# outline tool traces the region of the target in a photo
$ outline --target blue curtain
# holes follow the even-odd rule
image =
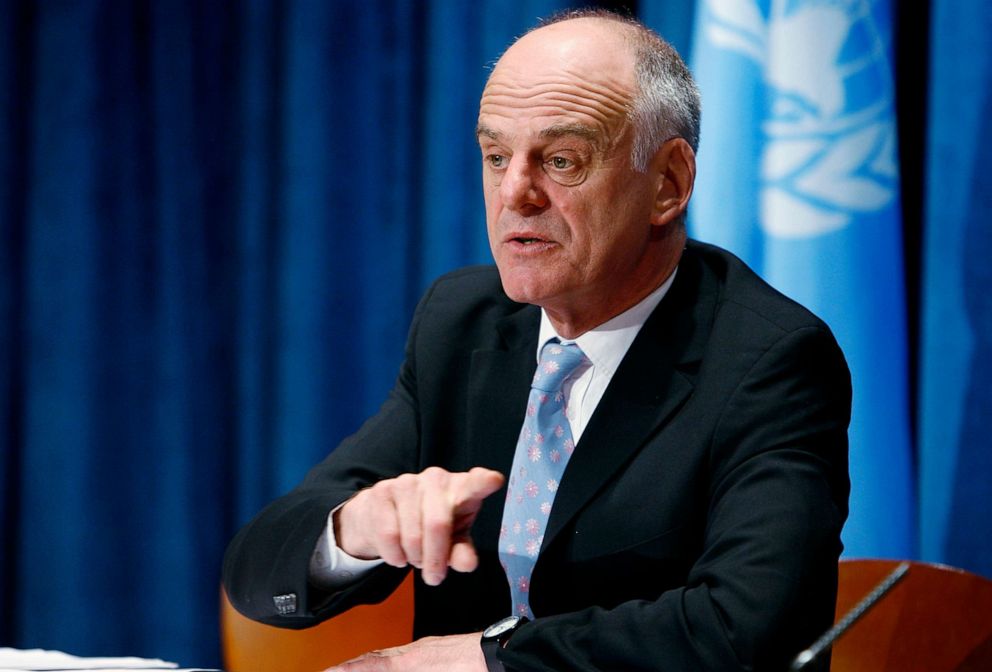
[[[379,405],[394,377],[413,306],[430,279],[454,266],[488,261],[473,127],[487,63],[536,19],[568,4],[563,0],[310,1],[0,0],[0,645],[57,648],[81,654],[161,656],[188,665],[218,665],[217,616],[220,556],[229,537],[262,505],[285,490]],[[704,91],[704,135],[693,231],[729,246],[829,319],[849,351],[859,403],[874,396],[871,380],[882,380],[893,401],[884,411],[855,411],[855,517],[896,510],[898,545],[876,545],[874,527],[847,539],[851,547],[944,560],[990,574],[989,523],[989,407],[988,200],[981,139],[989,136],[988,9],[980,1],[935,0],[926,254],[924,309],[919,380],[908,357],[896,196],[870,219],[824,237],[825,246],[768,241],[752,200],[761,191],[762,116],[769,109],[802,112],[802,96],[771,97],[754,58],[706,53],[700,25],[719,2],[643,0],[626,4],[672,39],[696,65]],[[913,489],[907,380],[919,389],[919,497]],[[723,216],[735,224],[723,234],[706,234],[702,205],[733,205]],[[872,16],[886,59],[890,54],[888,3],[875,2]],[[712,86],[707,58],[732,64],[731,76]],[[887,326],[885,348],[864,351],[860,334],[875,334]],[[895,492],[877,508],[861,499],[877,485]],[[849,64],[864,33],[852,29],[842,57]],[[786,13],[826,3],[775,0]],[[733,7],[754,6],[765,23],[773,4],[740,0]],[[887,166],[874,162],[855,171],[877,180]],[[716,174],[721,163],[738,173],[736,187]],[[865,429],[872,422],[894,427],[883,439]],[[786,275],[798,269],[809,275],[791,290]],[[875,458],[875,473],[858,466],[857,455]],[[882,251],[870,266],[857,252]]]
[[[934,4],[931,39],[931,75],[927,197],[921,365],[919,458],[921,479],[920,501],[922,558],[958,566],[992,577],[992,443],[990,436],[992,417],[992,178],[992,162],[988,150],[992,145],[992,48],[987,37],[992,27],[992,4],[978,0],[942,0]]]
[[[565,2],[535,0],[506,7],[500,2],[190,2],[4,2],[0,8],[0,360],[0,645],[57,648],[84,655],[130,654],[162,657],[190,665],[219,665],[217,621],[220,559],[228,538],[262,505],[287,489],[379,405],[396,374],[413,306],[430,279],[447,269],[488,260],[474,134],[477,101],[490,63],[514,36]]]

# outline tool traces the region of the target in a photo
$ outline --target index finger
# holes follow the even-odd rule
[[[446,577],[449,566],[459,567],[472,564],[457,561],[452,565],[452,550],[456,542],[468,544],[468,554],[474,556],[470,540],[464,539],[484,499],[502,487],[505,478],[499,472],[482,468],[474,468],[468,472],[448,474],[442,488],[428,488],[423,492],[422,506],[423,550],[421,570],[424,581],[429,585],[439,585]],[[464,550],[459,556],[466,555]]]
[[[456,487],[452,493],[452,508],[455,515],[459,515],[473,512],[478,509],[484,499],[496,492],[504,485],[505,477],[500,472],[482,467],[476,467],[463,474],[463,478],[459,479]]]
[[[423,492],[421,513],[422,519],[422,553],[421,564],[422,578],[428,585],[435,586],[440,584],[446,576],[449,556],[453,539],[454,513],[451,506],[450,495],[446,488],[442,490],[430,489]]]

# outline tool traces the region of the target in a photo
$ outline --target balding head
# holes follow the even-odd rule
[[[698,149],[701,106],[699,92],[689,70],[674,48],[656,33],[637,21],[606,10],[585,9],[561,12],[550,17],[521,37],[518,43],[535,34],[565,25],[579,26],[585,24],[584,42],[577,47],[589,53],[610,49],[622,50],[632,60],[634,93],[627,113],[635,132],[632,160],[636,169],[643,170],[652,155],[667,140],[674,137],[685,138],[694,152]],[[559,38],[561,33],[550,33],[548,37]],[[516,47],[515,42],[506,53]]]
[[[578,18],[541,27],[526,34],[509,47],[496,64],[487,84],[481,103],[483,111],[494,104],[504,104],[512,108],[532,107],[539,116],[542,110],[551,113],[569,112],[587,116],[586,123],[600,127],[604,133],[602,138],[618,142],[629,119],[637,89],[633,54],[622,34],[612,22],[591,18]]]

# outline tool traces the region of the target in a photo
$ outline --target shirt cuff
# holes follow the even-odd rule
[[[383,559],[364,560],[353,557],[344,551],[337,545],[333,523],[333,516],[344,504],[335,508],[328,514],[324,530],[317,542],[309,564],[309,581],[319,588],[330,590],[342,588],[358,580],[383,563]]]

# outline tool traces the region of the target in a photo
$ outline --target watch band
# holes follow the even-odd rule
[[[498,651],[503,648],[518,628],[529,621],[526,617],[511,616],[503,619],[486,628],[482,635],[481,642],[481,647],[487,667],[489,672],[505,672],[506,668],[496,655]]]
[[[487,640],[480,643],[488,672],[506,672],[505,667],[499,659],[497,655],[497,651],[502,648],[498,640]]]

